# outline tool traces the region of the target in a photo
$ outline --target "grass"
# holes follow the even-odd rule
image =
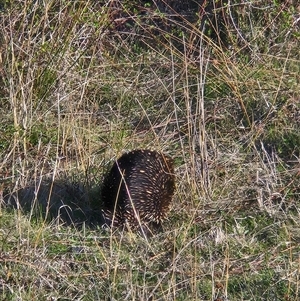
[[[195,15],[178,13],[178,8],[161,4],[159,12],[152,2],[102,1],[51,1],[41,2],[0,1],[0,114],[1,118],[0,153],[0,300],[287,300],[297,300],[300,288],[300,237],[299,144],[300,140],[299,29],[299,8],[296,2],[255,1],[234,5],[218,1],[202,23]],[[163,224],[163,231],[146,239],[135,233],[101,229],[99,189],[103,176],[113,161],[124,152],[136,148],[150,148],[165,152],[175,159],[177,182],[176,192],[169,217]],[[213,16],[220,13],[217,24]]]

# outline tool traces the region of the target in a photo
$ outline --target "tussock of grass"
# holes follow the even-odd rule
[[[180,14],[180,8],[166,1],[157,7],[150,1],[59,1],[33,2],[7,1],[0,4],[0,115],[2,119],[0,127],[0,300],[286,300],[296,300],[299,295],[300,192],[299,167],[300,117],[299,95],[299,8],[296,2],[256,1],[239,4],[211,0],[214,7],[205,7],[207,15],[201,21],[193,11],[198,2],[189,3],[185,14]],[[124,152],[136,148],[148,148],[166,152],[175,159],[177,182],[176,192],[169,217],[163,224],[163,231],[147,239],[135,233],[102,229],[99,193],[103,176],[114,160]]]

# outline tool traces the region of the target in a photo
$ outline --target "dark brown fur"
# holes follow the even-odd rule
[[[173,195],[175,187],[175,179],[173,161],[170,157],[156,151],[144,150],[135,150],[121,156],[114,164],[104,180],[102,191],[102,199],[104,206],[103,212],[106,219],[106,223],[110,225],[117,226],[128,224],[131,226],[146,225],[153,222],[159,224],[162,219],[164,219],[168,211]]]

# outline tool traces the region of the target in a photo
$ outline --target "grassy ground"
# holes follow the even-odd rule
[[[0,1],[0,54],[0,202],[0,300],[298,300],[300,293],[300,102],[299,7],[296,1],[247,1],[243,5],[219,6],[210,15],[219,14],[219,24],[208,18],[201,31],[198,19],[171,13],[165,14],[157,11],[151,2],[105,1],[50,1],[41,2],[21,1]],[[146,239],[135,233],[105,230],[99,226],[99,189],[105,172],[114,160],[124,152],[136,148],[149,148],[165,152],[175,159],[177,182],[176,192],[169,217],[163,224],[163,232]]]

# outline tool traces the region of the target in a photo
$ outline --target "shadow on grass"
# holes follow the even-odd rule
[[[62,224],[79,228],[84,224],[91,228],[99,227],[104,225],[104,219],[101,210],[101,205],[99,189],[95,187],[95,191],[88,191],[80,185],[74,185],[74,184],[59,180],[56,181],[44,180],[43,181],[35,182],[23,188],[10,192],[5,192],[3,198],[0,198],[0,203],[5,208],[10,209],[17,209],[21,210],[32,218],[40,219],[41,218],[48,221],[56,219],[55,220]]]

